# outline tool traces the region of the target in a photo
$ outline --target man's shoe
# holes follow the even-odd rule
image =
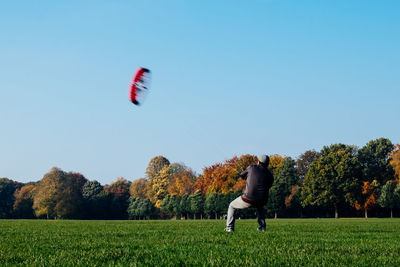
[[[266,230],[266,229],[262,227],[263,228],[257,228],[257,231],[261,232],[265,232]]]
[[[234,230],[230,228],[227,227],[223,230],[226,232],[234,232]]]

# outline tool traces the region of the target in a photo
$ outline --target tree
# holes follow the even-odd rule
[[[158,208],[160,208],[160,205],[163,200],[168,194],[168,187],[172,178],[173,173],[172,172],[173,170],[169,164],[168,166],[166,166],[162,169],[148,182],[149,186],[148,189],[150,201]]]
[[[151,203],[149,199],[143,199],[141,200],[140,200],[142,204],[141,207],[141,215],[145,217],[146,218],[150,219],[155,210],[155,208],[153,204]]]
[[[20,185],[18,183],[11,180],[7,178],[0,178],[0,219],[3,218],[11,218],[13,210],[13,204],[15,199],[14,194],[17,188],[18,189]]]
[[[82,196],[86,199],[92,199],[96,197],[97,195],[103,191],[103,187],[98,181],[94,180],[92,181],[87,181],[84,185],[82,189]]]
[[[297,172],[295,166],[295,161],[291,157],[287,157],[283,159],[283,160],[274,179],[274,183],[270,190],[269,195],[269,200],[267,205],[267,209],[268,209],[274,213],[274,217],[277,218],[279,213],[285,209],[285,198],[290,195],[291,191],[290,191],[293,186],[297,185],[298,179]]]
[[[193,193],[195,180],[196,180],[196,177],[192,170],[188,170],[184,169],[183,170],[179,170],[175,171],[171,178],[171,180],[168,186],[168,193],[172,195],[174,194],[180,196]]]
[[[114,182],[105,188],[109,196],[110,214],[112,218],[119,219],[125,219],[127,216],[128,200],[130,196],[129,191],[130,186],[130,182],[123,178],[119,178]]]
[[[275,154],[270,156],[270,161],[269,168],[275,178],[280,168],[283,164],[285,157],[281,156],[277,154]]]
[[[390,159],[390,164],[393,168],[395,173],[396,182],[399,183],[400,183],[400,144],[397,144],[389,155]]]
[[[153,214],[155,209],[149,199],[138,199],[131,197],[128,201],[129,203],[127,211],[128,214],[130,219],[150,218],[152,214]]]
[[[217,193],[213,192],[207,193],[204,205],[204,211],[206,215],[208,215],[209,219],[212,215],[215,215],[215,219],[217,219],[217,205],[218,197]]]
[[[389,164],[390,158],[389,156],[393,149],[393,143],[388,139],[384,138],[380,138],[375,140],[369,141],[364,147],[359,150],[359,160],[362,167],[362,173],[364,181],[372,182],[374,180],[383,185],[387,181],[393,179],[394,172],[393,171],[393,167]]]
[[[160,210],[165,213],[169,213],[169,209],[170,197],[171,196],[167,195],[160,204]]]
[[[381,207],[390,209],[390,215],[392,219],[393,217],[393,209],[400,206],[400,194],[395,194],[396,187],[396,183],[394,181],[390,180],[382,187],[381,194],[377,202]],[[399,184],[398,187],[400,188]]]
[[[234,199],[233,192],[231,191],[229,191],[226,195],[222,194],[217,194],[216,207],[217,218],[218,217],[219,217],[227,212],[230,202]]]
[[[287,194],[289,194],[292,187],[298,184],[299,178],[297,174],[296,167],[296,162],[290,157],[286,157],[283,162],[283,163],[280,168],[276,177],[283,182],[286,186]]]
[[[176,218],[180,217],[181,213],[180,204],[180,198],[175,195],[172,195],[168,204],[168,209],[172,215],[176,217]]]
[[[205,195],[208,191],[217,193],[221,193],[225,194],[229,191],[234,189],[237,190],[242,190],[245,185],[245,181],[240,178],[240,173],[244,171],[248,166],[257,162],[257,157],[248,154],[238,157],[236,156],[223,162],[224,163],[218,163],[211,166],[203,169],[203,175],[199,176],[196,181],[194,185],[194,190],[199,190]]]
[[[105,219],[110,218],[109,209],[111,208],[109,204],[110,200],[109,199],[109,195],[105,192],[103,187],[98,181],[94,180],[95,181],[87,181],[82,188],[82,193],[84,204],[85,214],[85,218],[92,219]]]
[[[285,196],[287,191],[287,187],[284,183],[284,182],[278,179],[277,179],[272,186],[269,191],[269,198],[266,207],[268,211],[271,211],[274,215],[274,219],[278,218],[278,213],[282,210],[284,209],[285,201]]]
[[[308,150],[301,154],[296,161],[296,167],[298,175],[300,180],[304,179],[309,167],[313,161],[317,159],[320,155],[320,153],[314,150]]]
[[[194,215],[194,219],[196,218],[196,214],[200,214],[200,215],[202,219],[202,214],[204,205],[204,201],[203,196],[200,190],[197,190],[194,194],[190,196],[190,208],[192,212]]]
[[[75,187],[81,191],[82,191],[83,187],[88,181],[81,173],[77,172],[68,172],[67,175],[72,181]]]
[[[33,208],[37,217],[41,217],[45,216],[48,218],[79,218],[80,214],[79,212],[82,198],[81,191],[78,184],[76,184],[74,175],[70,175],[55,167],[54,167],[46,174],[45,174],[41,181],[37,184],[34,196]]]
[[[14,195],[15,197],[15,201],[13,207],[13,212],[15,217],[18,218],[31,219],[35,217],[34,212],[32,207],[33,205],[33,194],[35,187],[33,184],[29,184],[24,186],[20,189],[15,191]]]
[[[153,158],[152,158],[149,163],[147,168],[146,169],[146,178],[149,180],[153,179],[163,168],[170,165],[170,163],[168,159],[162,156],[157,156]]]
[[[358,200],[356,200],[354,205],[357,210],[364,209],[365,217],[366,218],[368,218],[368,210],[376,206],[379,192],[380,185],[378,181],[377,180],[373,180],[372,182],[365,181],[363,182],[362,191],[362,199],[360,204]]]
[[[301,195],[301,187],[298,185],[296,185],[291,188],[291,190],[290,195],[285,198],[285,204],[286,208],[295,212],[296,214],[296,216],[298,216],[302,217]]]
[[[321,156],[311,164],[304,180],[302,194],[302,206],[333,207],[335,211],[335,218],[339,218],[338,208],[342,205],[346,203],[353,205],[356,199],[356,193],[360,186],[360,182],[359,178],[360,174],[356,148],[352,146],[348,146],[341,144],[335,144],[328,147],[324,147],[321,151]]]
[[[188,217],[189,219],[190,209],[190,199],[188,194],[184,194],[180,199],[179,205],[183,218],[187,219]]]
[[[131,197],[142,199],[144,199],[148,197],[147,190],[147,185],[148,181],[144,178],[140,178],[133,181],[130,186],[130,193]]]

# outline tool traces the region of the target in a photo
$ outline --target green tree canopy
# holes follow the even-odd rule
[[[304,179],[309,167],[313,161],[317,159],[320,155],[320,153],[314,150],[308,150],[301,154],[296,161],[296,169],[300,180]]]
[[[194,215],[199,214],[201,214],[203,211],[204,203],[204,199],[202,194],[200,190],[197,190],[194,194],[190,196],[190,208],[192,212]]]
[[[0,178],[0,219],[3,218],[9,218],[12,216],[14,199],[15,201],[14,193],[20,186],[20,184],[11,180],[7,178]]]
[[[352,146],[347,146],[340,144],[335,144],[329,147],[324,147],[321,152],[321,156],[311,164],[304,180],[302,192],[303,206],[332,207],[335,209],[335,217],[339,217],[338,210],[341,204],[348,203],[352,206],[356,200],[357,194],[360,191],[361,185],[359,177],[360,175],[360,169],[357,157],[356,148]]]
[[[390,180],[382,187],[380,196],[377,202],[381,207],[390,209],[391,213],[391,217],[393,217],[393,212],[391,211],[395,208],[400,207],[400,194],[397,194],[396,193],[396,186],[399,186],[399,188],[398,193],[400,193],[400,184],[398,185],[394,182]]]
[[[86,199],[92,199],[96,197],[99,193],[103,191],[103,187],[98,181],[94,180],[92,181],[87,181],[84,185],[82,189],[82,196]]]
[[[394,173],[393,168],[390,164],[390,159],[389,154],[393,149],[393,144],[389,139],[385,138],[381,138],[369,141],[364,147],[359,150],[359,160],[362,167],[362,180],[365,181],[371,182],[376,179],[380,184],[384,184],[387,181],[393,179]]]

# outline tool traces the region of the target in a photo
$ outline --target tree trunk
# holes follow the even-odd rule
[[[338,219],[339,217],[338,210],[336,206],[335,207],[335,219]]]
[[[365,210],[365,217],[367,220],[368,216],[368,212],[366,208]]]
[[[390,210],[391,218],[393,218],[393,216],[392,207]]]
[[[277,219],[278,217],[277,212],[275,212],[274,219]]]

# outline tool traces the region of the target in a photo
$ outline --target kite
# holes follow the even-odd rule
[[[148,92],[150,87],[151,77],[151,73],[149,69],[145,68],[140,68],[134,73],[130,86],[130,100],[133,104],[137,105],[141,105],[143,102]]]

